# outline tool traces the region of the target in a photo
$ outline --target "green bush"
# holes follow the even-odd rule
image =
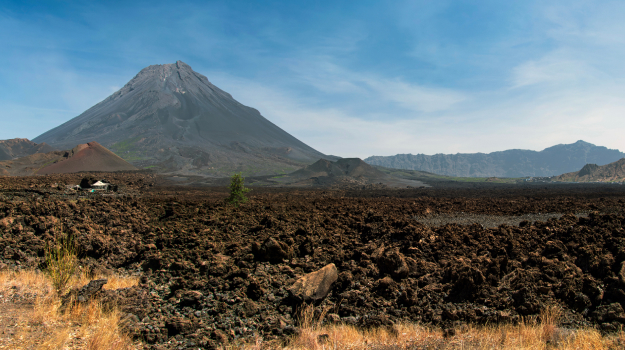
[[[240,173],[236,173],[231,177],[231,181],[229,187],[230,191],[230,195],[227,199],[227,202],[233,204],[237,206],[241,203],[245,203],[248,199],[245,194],[251,190],[248,188],[244,187],[244,179]]]
[[[56,233],[54,239],[46,243],[45,251],[46,271],[49,275],[56,290],[60,295],[64,294],[72,276],[76,273],[78,262],[77,252],[73,236],[69,233],[62,232]]]

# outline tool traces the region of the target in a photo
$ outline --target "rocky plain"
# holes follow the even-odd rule
[[[556,306],[562,309],[561,327],[571,328],[592,326],[608,333],[621,329],[625,321],[625,186],[594,184],[476,184],[440,183],[428,188],[392,189],[339,189],[253,188],[246,203],[236,207],[226,203],[227,188],[180,186],[159,175],[139,172],[48,175],[33,177],[0,177],[0,269],[45,269],[44,248],[61,231],[75,236],[81,268],[99,277],[114,274],[141,276],[140,285],[122,290],[97,292],[93,296],[122,309],[125,329],[152,349],[217,348],[221,344],[258,338],[279,342],[299,333],[298,315],[305,307],[314,307],[316,316],[325,322],[352,324],[359,327],[391,327],[398,322],[415,322],[454,331],[466,324],[514,323],[540,313],[545,307]],[[116,185],[117,192],[78,192],[69,188],[85,178],[104,179]]]

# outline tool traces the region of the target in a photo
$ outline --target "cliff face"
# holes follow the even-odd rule
[[[586,164],[591,163],[603,165],[625,157],[625,153],[581,141],[571,144],[553,146],[542,151],[520,150],[516,149],[486,154],[482,153],[468,154],[447,154],[425,155],[400,154],[386,157],[378,156],[370,157],[364,160],[370,164],[392,168],[424,171],[442,175],[468,177],[514,177],[537,176],[552,176],[578,170]]]
[[[247,170],[252,174],[272,173],[277,169],[296,169],[326,156],[303,143],[266,119],[255,109],[242,105],[225,92],[209,82],[206,77],[194,71],[184,62],[179,61],[173,64],[153,65],[144,69],[121,89],[75,118],[35,138],[35,142],[46,142],[60,149],[68,149],[78,144],[96,141],[138,167],[148,167],[165,172],[223,175],[239,170]]]
[[[601,166],[594,164],[586,164],[581,170],[561,175],[554,179],[554,181],[590,182],[625,182],[625,157],[615,162]]]

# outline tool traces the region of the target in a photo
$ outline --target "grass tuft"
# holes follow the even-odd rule
[[[77,252],[73,235],[68,232],[63,232],[61,229],[61,232],[55,232],[55,237],[46,243],[45,252],[46,270],[49,275],[53,285],[59,295],[64,294],[70,281],[76,272],[78,264]]]
[[[82,304],[73,304],[72,307],[61,309],[61,299],[49,274],[31,270],[0,271],[0,349],[83,349],[102,350],[107,349],[116,350],[141,349],[144,345],[133,341],[121,331],[119,311],[105,308],[96,301],[92,301]],[[135,277],[127,278],[109,275],[109,279],[115,281],[108,289],[119,286],[128,287],[136,285],[138,281]],[[85,284],[83,279],[75,276],[68,283],[67,287],[80,287]]]
[[[562,310],[556,306],[547,307],[539,316],[525,319],[519,324],[506,324],[479,326],[470,325],[459,327],[452,336],[447,335],[439,328],[410,323],[398,323],[392,327],[364,330],[347,324],[330,324],[324,323],[325,312],[316,309],[312,306],[304,306],[298,313],[299,334],[288,340],[286,344],[274,341],[267,342],[258,337],[247,343],[229,344],[224,346],[224,349],[253,350],[329,350],[334,349],[357,350],[403,350],[426,349],[498,350],[511,349],[521,350],[548,349],[561,350],[621,349],[625,348],[625,334],[622,330],[614,334],[603,335],[595,328],[569,329],[560,327],[559,322],[562,316]]]

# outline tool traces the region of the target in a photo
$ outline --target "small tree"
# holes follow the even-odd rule
[[[226,201],[237,206],[241,203],[245,203],[248,199],[245,195],[251,189],[244,187],[244,179],[240,173],[236,173],[231,177],[231,182],[229,186],[230,190],[230,195]]]

